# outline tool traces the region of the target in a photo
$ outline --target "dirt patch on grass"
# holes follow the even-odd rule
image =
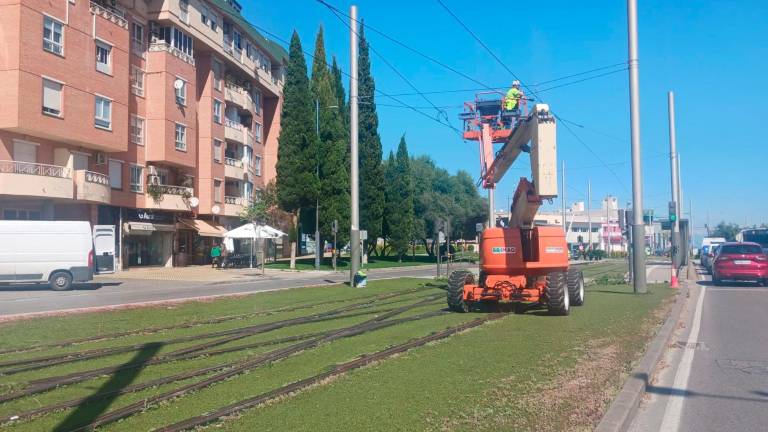
[[[578,347],[560,355],[542,359],[540,369],[521,371],[505,379],[486,394],[485,402],[448,418],[435,418],[430,421],[433,430],[449,431],[468,430],[590,431],[596,426],[656,331],[666,317],[675,298],[671,298],[654,311],[632,334],[617,337],[590,340]],[[553,375],[545,376],[548,371],[556,370]]]

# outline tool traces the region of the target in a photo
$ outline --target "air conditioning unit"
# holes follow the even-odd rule
[[[107,159],[106,155],[102,152],[96,152],[95,155],[95,164],[98,165],[104,165],[107,163]]]
[[[159,176],[150,174],[147,177],[147,181],[148,185],[160,185],[160,180]]]

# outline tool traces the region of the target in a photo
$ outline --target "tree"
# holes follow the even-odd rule
[[[382,147],[378,129],[379,122],[375,102],[375,83],[371,73],[371,65],[368,44],[364,34],[364,24],[361,24],[359,35],[359,56],[358,61],[359,73],[358,77],[360,102],[359,107],[359,162],[360,184],[360,228],[368,231],[369,245],[369,253],[375,250],[376,240],[382,236],[382,223],[385,201],[385,193],[384,170],[382,164]]]
[[[277,175],[278,202],[282,209],[292,214],[291,241],[291,268],[295,268],[296,232],[295,228],[302,208],[313,206],[319,189],[316,171],[318,143],[314,127],[314,116],[306,64],[298,33],[294,31],[291,39],[285,84],[283,90],[284,97],[281,118],[281,130],[278,140],[278,154],[276,167]]]
[[[407,252],[409,244],[412,239],[414,214],[413,191],[410,162],[404,135],[399,142],[396,157],[391,151],[386,165],[387,169],[387,181],[385,206],[386,210],[385,223],[390,244],[398,257],[398,261],[402,261],[402,256]]]
[[[715,228],[711,235],[713,237],[722,237],[726,239],[726,241],[735,241],[735,235],[740,231],[740,227],[736,224],[728,223],[721,221]]]
[[[319,111],[319,139],[320,143],[319,170],[319,194],[317,198],[320,205],[320,231],[326,239],[332,236],[332,223],[336,219],[340,227],[348,227],[350,215],[350,185],[347,135],[343,115],[339,103],[335,79],[327,65],[323,39],[323,31],[321,26],[316,39],[311,86],[314,99],[318,101]],[[343,243],[348,239],[349,230],[340,229],[337,235],[337,240]],[[323,247],[320,243],[316,247]]]

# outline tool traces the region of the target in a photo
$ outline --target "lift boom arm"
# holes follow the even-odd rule
[[[486,185],[493,187],[501,180],[511,166],[522,152],[529,152],[532,172],[532,182],[522,177],[515,193],[510,218],[510,227],[531,227],[537,211],[544,199],[551,199],[556,197],[558,193],[557,176],[557,159],[556,126],[554,117],[546,104],[536,104],[530,114],[518,122],[508,139],[496,154],[494,159],[487,170],[483,180]]]

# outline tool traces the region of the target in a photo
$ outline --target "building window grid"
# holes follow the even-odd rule
[[[186,93],[187,85],[186,81],[179,79],[181,78],[176,77],[180,80],[181,80],[182,84],[179,88],[174,88],[175,92],[175,95],[177,103],[181,105],[186,106]]]
[[[131,142],[134,144],[143,146],[145,141],[144,133],[145,129],[145,121],[144,119],[133,114],[130,114],[130,132]]]
[[[133,21],[132,26],[131,38],[132,48],[135,53],[141,56],[143,56],[146,49],[144,41],[144,25],[134,22]]]
[[[256,176],[261,176],[261,165],[262,157],[258,155],[254,155],[254,163],[255,167],[254,168],[254,172]]]
[[[64,27],[63,23],[49,16],[45,16],[44,19],[43,44],[43,49],[52,53],[63,56],[64,52],[64,35],[63,31]]]
[[[213,85],[215,90],[221,91],[222,87],[222,64],[216,60],[213,60],[212,64],[213,78]]]
[[[136,165],[130,165],[130,188],[131,192],[139,193],[143,192],[143,167]]]
[[[223,105],[222,102],[217,99],[214,99],[213,108],[213,119],[215,123],[220,124],[222,123],[222,109]]]
[[[187,151],[186,134],[186,126],[178,123],[175,123],[175,149],[182,151]]]
[[[111,129],[111,105],[112,101],[106,98],[100,96],[96,96],[95,103],[95,126],[101,128],[107,129]]]
[[[131,85],[132,93],[138,96],[144,97],[144,90],[145,72],[137,66],[133,65],[131,67],[131,72],[130,76],[131,80]]]
[[[62,102],[63,84],[44,78],[43,81],[43,90],[42,113],[58,117],[62,117]]]
[[[223,142],[221,140],[217,139],[213,139],[214,154],[214,162],[221,163],[222,161]]]
[[[97,71],[107,74],[112,74],[111,63],[111,56],[112,46],[108,44],[98,41],[96,41],[95,46],[96,68]]]
[[[261,124],[256,122],[254,125],[254,134],[256,142],[261,143],[262,141],[262,126]]]
[[[214,202],[219,203],[223,202],[222,201],[221,194],[222,181],[220,180],[214,180]]]

